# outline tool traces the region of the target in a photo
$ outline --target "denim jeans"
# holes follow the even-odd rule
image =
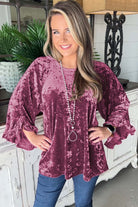
[[[64,175],[62,175],[56,178],[47,177],[43,175],[39,174],[38,181],[37,189],[35,198],[34,207],[55,207],[57,201],[63,187],[66,181]],[[89,181],[87,182],[83,180],[83,175],[81,174],[72,178],[73,180],[74,185],[75,201],[75,206],[78,207],[92,207],[92,199],[93,193],[98,176],[94,177]]]

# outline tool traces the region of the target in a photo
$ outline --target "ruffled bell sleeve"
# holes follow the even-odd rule
[[[98,74],[99,74],[103,88],[103,99],[98,103],[97,108],[99,111],[101,115],[105,120],[104,126],[108,124],[113,126],[116,128],[116,132],[112,135],[114,136],[109,137],[105,143],[107,147],[112,149],[116,145],[121,144],[122,140],[127,138],[129,134],[133,135],[135,131],[135,129],[130,123],[128,110],[130,103],[124,90],[122,86],[115,75],[107,65],[103,63],[99,62],[98,61],[95,65],[95,69]]]
[[[38,68],[42,66],[36,62],[38,61],[36,59],[30,66],[20,80],[13,93],[10,100],[8,108],[7,118],[6,123],[6,128],[2,138],[4,138],[11,142],[15,143],[18,147],[28,150],[30,150],[34,149],[34,146],[28,140],[23,132],[23,128],[28,131],[34,131],[36,134],[38,130],[35,125],[35,118],[37,114],[41,111],[41,92],[40,94],[42,84],[41,81],[41,70]]]

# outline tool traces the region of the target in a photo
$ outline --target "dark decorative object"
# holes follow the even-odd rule
[[[105,54],[104,52],[105,63],[110,67],[117,77],[118,77],[121,71],[120,64],[122,56],[123,40],[123,34],[122,25],[125,21],[125,15],[121,14],[118,18],[117,15],[117,11],[114,11],[113,16],[113,18],[110,13],[106,13],[104,19],[107,24],[105,39]]]
[[[41,3],[41,0],[33,0],[36,2]]]
[[[90,19],[90,25],[92,29],[92,33],[93,43],[94,41],[94,29],[95,19],[95,15],[93,14],[91,14],[89,15]]]

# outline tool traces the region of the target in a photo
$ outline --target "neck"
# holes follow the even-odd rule
[[[77,63],[76,58],[67,58],[63,57],[62,59],[62,63],[63,67],[68,68],[76,68],[77,67]]]

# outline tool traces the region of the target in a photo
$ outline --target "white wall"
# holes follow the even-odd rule
[[[1,26],[5,23],[11,24],[11,17],[10,12],[10,8],[11,7],[7,6],[0,5],[0,28],[1,30]],[[8,0],[3,0],[3,2],[8,2]]]
[[[123,54],[121,64],[121,73],[119,77],[122,78],[129,79],[129,80],[134,82],[138,82],[138,14],[134,15],[126,15],[126,20],[124,24],[123,25],[123,34],[124,38],[123,47]],[[101,57],[101,61],[105,62],[104,61],[104,46],[105,36],[106,24],[104,21],[104,16],[102,15],[95,15],[94,42],[94,48],[95,46],[97,53],[98,51]]]

